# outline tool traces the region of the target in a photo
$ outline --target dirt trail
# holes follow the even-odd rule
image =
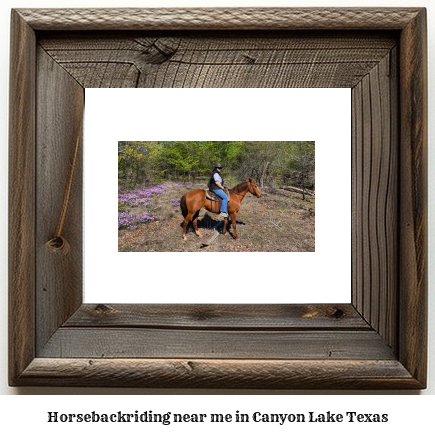
[[[202,243],[211,238],[214,232],[214,227],[222,218],[217,215],[202,210],[198,220],[198,227],[204,238],[196,237],[191,224],[188,228],[187,240],[183,242],[181,225],[182,219],[181,212],[176,213],[174,217],[159,221],[153,221],[140,225],[135,229],[119,230],[118,247],[119,252],[271,252],[310,252],[315,251],[315,198],[309,198],[303,202],[300,194],[279,191],[265,195],[260,199],[247,195],[244,199],[240,210],[237,216],[237,231],[240,238],[236,241],[232,236],[232,228],[229,234],[224,235],[220,234],[210,246],[201,249]]]

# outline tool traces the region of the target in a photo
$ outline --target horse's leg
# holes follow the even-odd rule
[[[183,222],[183,239],[186,240],[186,232],[187,226],[191,219],[193,214],[190,212],[189,211],[185,218]]]
[[[239,237],[237,236],[236,227],[236,218],[237,212],[233,212],[230,214],[232,225],[233,231],[233,235],[234,239],[238,239]]]
[[[196,234],[198,236],[199,236],[201,239],[202,235],[199,231],[197,225],[197,220],[200,212],[200,208],[194,215],[192,219],[193,226]]]
[[[226,235],[227,233],[226,229],[227,227],[228,222],[228,218],[225,218],[224,220],[224,224],[222,232],[223,235]]]

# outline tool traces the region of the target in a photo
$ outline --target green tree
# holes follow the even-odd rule
[[[305,200],[305,194],[307,189],[315,189],[315,143],[311,141],[294,142],[296,146],[288,170],[289,176],[295,186],[303,190],[303,200]]]
[[[238,177],[242,179],[248,177],[254,178],[261,188],[272,182],[277,172],[281,166],[286,155],[286,147],[288,147],[290,142],[260,141],[245,142],[244,152],[240,156],[239,162]]]
[[[156,150],[153,142],[137,141],[123,141],[118,143],[118,179],[120,182],[122,187],[135,188],[137,185],[151,183],[154,178],[154,172],[153,161],[155,158]]]
[[[159,158],[158,165],[161,176],[167,179],[180,177],[184,179],[194,180],[199,177],[206,177],[210,173],[216,162],[221,162],[224,166],[227,173],[231,171],[232,166],[237,162],[237,158],[244,143],[242,142],[227,141],[229,142],[209,141],[175,141],[171,142],[158,142],[159,150]]]

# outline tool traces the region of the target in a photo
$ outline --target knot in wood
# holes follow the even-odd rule
[[[115,312],[115,309],[103,304],[99,304],[94,308],[94,312],[98,314],[106,314]]]
[[[45,247],[50,251],[54,253],[63,253],[61,254],[66,255],[68,254],[70,250],[70,246],[66,239],[64,237],[60,236],[55,236],[49,240],[45,243]]]
[[[332,315],[333,317],[337,319],[341,319],[345,314],[343,310],[339,308],[337,309],[335,309]]]

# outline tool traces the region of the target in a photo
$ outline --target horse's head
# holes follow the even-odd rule
[[[248,178],[249,188],[248,186],[248,191],[255,196],[259,198],[262,194],[255,182],[255,181],[250,178]]]

